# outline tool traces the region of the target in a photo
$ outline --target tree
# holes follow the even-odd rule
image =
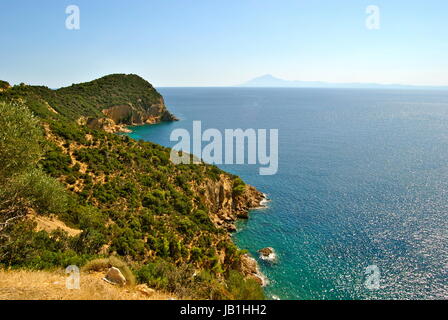
[[[5,89],[6,89],[10,88],[10,84],[8,82],[0,80],[0,92]]]
[[[43,155],[40,143],[43,139],[42,130],[37,119],[32,114],[27,107],[21,104],[11,104],[0,102],[0,164],[0,183],[18,173],[23,172],[30,168],[35,167]]]
[[[24,217],[31,208],[38,212],[52,213],[64,211],[66,202],[65,190],[57,181],[49,177],[40,170],[37,165],[43,154],[41,146],[43,139],[40,123],[24,105],[0,102],[0,202],[0,232],[14,222]]]

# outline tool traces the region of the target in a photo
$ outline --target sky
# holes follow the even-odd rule
[[[12,1],[0,0],[0,79],[12,83],[39,84],[54,88],[91,80],[112,73],[136,73],[157,87],[172,86],[227,86],[236,85],[265,74],[271,74],[282,79],[309,81],[394,83],[421,85],[448,85],[448,1],[444,0],[194,0],[16,0]],[[70,5],[78,5],[80,12],[80,30],[66,29],[66,8]],[[370,30],[366,26],[366,8],[370,5],[378,6],[380,15],[379,29]]]

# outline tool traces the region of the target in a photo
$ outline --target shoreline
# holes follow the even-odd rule
[[[255,280],[264,288],[270,284],[270,280],[261,270],[260,264],[257,259],[250,254],[251,253],[247,253],[242,256],[242,260],[241,265],[242,263],[243,272],[247,277]],[[265,193],[262,193],[263,197],[260,201],[257,207],[249,208],[248,211],[247,218],[242,219],[242,218],[236,220],[248,220],[250,217],[250,211],[260,210],[268,208],[268,203],[271,201]],[[235,226],[235,232],[230,232],[230,234],[232,241],[241,250],[248,250],[246,249],[241,249],[235,242],[233,238],[235,234],[241,231],[243,229],[237,230]]]
[[[263,193],[263,198],[260,202],[258,207],[251,209],[252,210],[260,210],[268,208],[268,205],[271,200],[266,193]]]
[[[242,195],[234,199],[235,205],[232,210],[231,217],[221,212],[211,212],[211,219],[216,221],[214,218],[218,217],[218,226],[226,230],[232,242],[241,250],[245,250],[238,247],[233,238],[233,237],[237,231],[236,222],[239,220],[246,220],[250,218],[251,211],[262,210],[267,208],[270,200],[267,194],[260,191],[252,185],[247,184],[246,192]],[[251,278],[258,282],[263,288],[270,284],[270,279],[262,272],[257,258],[248,253],[241,256],[240,270],[246,278]],[[120,127],[121,131],[116,133],[116,134],[129,136],[133,131],[132,128],[140,125],[121,125]],[[150,126],[159,123],[147,124],[143,124],[143,126]],[[230,172],[222,171],[227,175],[231,174]]]

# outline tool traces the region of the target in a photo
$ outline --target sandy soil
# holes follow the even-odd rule
[[[4,271],[0,270],[0,300],[167,300],[173,298],[170,295],[154,291],[143,285],[131,287],[121,287],[107,283],[101,278],[105,275],[101,273],[82,273],[80,276],[80,289],[67,289],[66,282],[68,275],[61,271],[52,272],[40,271]]]

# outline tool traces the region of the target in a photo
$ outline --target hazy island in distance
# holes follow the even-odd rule
[[[348,88],[371,89],[404,89],[408,90],[412,89],[443,90],[448,90],[448,86],[416,86],[412,85],[390,84],[362,83],[337,83],[314,81],[286,80],[274,77],[273,75],[268,74],[250,80],[236,87],[261,87],[268,88],[266,87],[286,88],[343,88],[350,89]]]

